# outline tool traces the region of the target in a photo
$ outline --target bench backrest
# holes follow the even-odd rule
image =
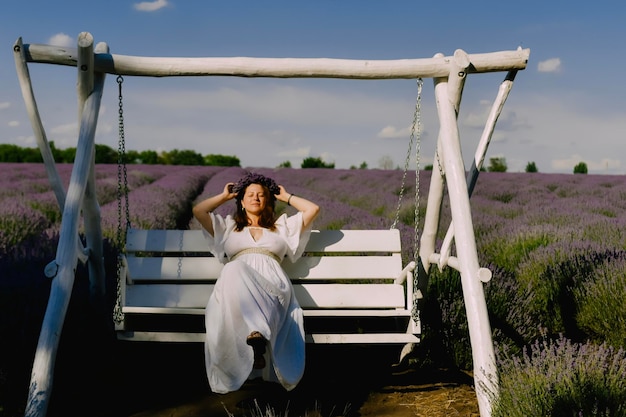
[[[389,285],[399,276],[402,270],[400,235],[398,230],[314,230],[303,256],[293,264],[286,259],[282,265],[292,280],[299,302],[303,308],[404,308],[404,295],[400,285]],[[156,306],[165,305],[186,308],[201,308],[205,306],[213,286],[223,266],[208,250],[207,243],[201,230],[148,230],[130,229],[127,234],[126,254],[128,266],[126,292],[126,305],[146,303],[146,298]],[[135,300],[133,294],[140,291],[142,300]],[[154,292],[152,296],[145,295]]]

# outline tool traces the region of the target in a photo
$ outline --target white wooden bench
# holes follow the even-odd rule
[[[419,342],[420,324],[412,319],[413,291],[412,274],[414,263],[402,268],[400,235],[398,230],[326,230],[313,232],[303,257],[294,263],[285,260],[282,265],[292,280],[297,298],[304,312],[306,339],[308,343],[406,344]],[[116,327],[119,339],[132,341],[199,342],[204,341],[204,321],[205,307],[222,266],[208,251],[206,241],[200,230],[144,230],[132,229],[127,232],[126,260],[121,282],[121,305],[124,318]]]

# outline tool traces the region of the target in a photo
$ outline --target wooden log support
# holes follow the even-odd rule
[[[83,216],[87,249],[89,258],[88,262],[90,286],[90,295],[92,303],[96,309],[104,314],[105,302],[105,274],[103,248],[103,239],[101,225],[101,213],[96,191],[95,168],[95,148],[91,155],[91,162],[86,185],[83,204]],[[79,49],[77,70],[78,74],[77,93],[78,97],[79,121],[81,120],[85,103],[94,88],[94,57],[93,38],[91,34],[84,32],[79,35],[78,41]],[[96,52],[108,52],[108,46],[101,42],[96,48]],[[100,74],[103,79],[104,84],[104,74]]]
[[[447,188],[448,187],[452,219],[455,225],[455,240],[464,299],[468,322],[474,369],[474,378],[479,408],[481,417],[491,416],[491,399],[497,396],[498,386],[495,357],[487,308],[481,281],[471,211],[458,130],[455,107],[450,98],[447,79],[439,78],[435,80],[435,94],[440,124],[440,141],[443,152],[440,156],[443,160]]]
[[[22,93],[34,133],[45,167],[48,178],[61,211],[65,205],[66,193],[52,154],[34,96],[31,80],[27,65],[25,50],[20,39],[13,47],[16,70]],[[54,261],[47,266],[45,272],[47,277],[53,278],[58,271],[58,266]],[[83,263],[87,261],[87,256],[80,240],[77,240],[77,256]]]
[[[76,255],[78,236],[78,223],[89,171],[92,164],[91,156],[94,151],[94,139],[104,82],[104,76],[96,76],[94,90],[86,100],[82,116],[75,163],[71,175],[63,217],[56,257],[58,272],[52,283],[51,290],[34,360],[25,417],[46,416],[53,379],[55,360],[65,316],[71,296],[78,259]]]
[[[378,60],[357,60],[318,58],[257,58],[247,57],[209,58],[153,57],[143,57],[100,53],[94,56],[95,71],[121,75],[165,77],[172,76],[221,76],[299,78],[391,79],[404,79],[447,77],[450,72],[450,64],[456,58],[443,56],[425,59]],[[468,73],[483,73],[525,69],[530,53],[529,49],[518,48],[517,50],[467,55],[472,65],[466,69]],[[27,61],[32,62],[73,66],[77,65],[77,49],[37,44],[24,44]]]

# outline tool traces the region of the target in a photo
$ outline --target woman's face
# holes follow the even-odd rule
[[[246,189],[243,196],[242,201],[242,206],[246,211],[248,213],[256,215],[260,214],[264,210],[266,205],[269,198],[266,191],[264,187],[259,184],[250,184]]]

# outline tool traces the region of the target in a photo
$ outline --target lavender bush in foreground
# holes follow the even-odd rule
[[[29,206],[28,203],[21,198],[10,198],[4,200],[0,207],[0,258],[11,254],[14,256],[25,255],[25,248],[21,248],[22,242],[26,242],[31,243],[42,234],[48,225],[48,221],[43,217],[41,213]]]
[[[605,344],[597,345],[591,343],[577,344],[562,337],[553,341],[547,340],[537,341],[520,356],[510,356],[501,352],[499,356],[500,380],[501,391],[493,412],[493,417],[562,416],[598,416],[613,417],[626,415],[626,358],[624,350],[614,348]]]
[[[626,348],[626,281],[625,277],[626,267],[626,254],[621,253],[617,256],[607,259],[590,273],[588,279],[574,290],[574,297],[577,307],[576,320],[578,325],[595,340],[605,341],[611,345]]]

